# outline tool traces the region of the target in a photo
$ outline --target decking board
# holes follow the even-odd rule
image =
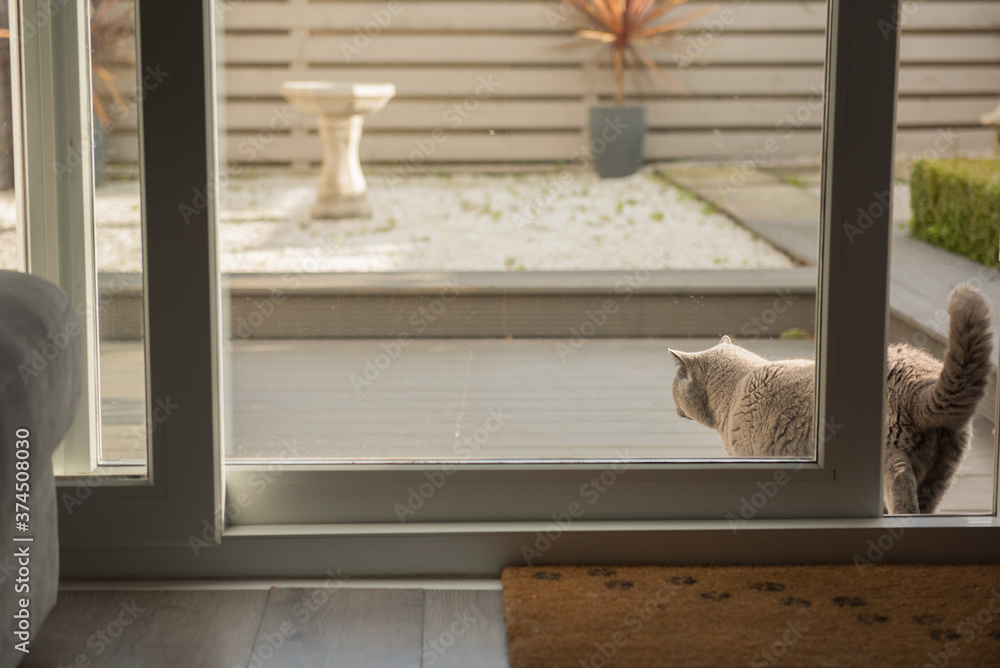
[[[484,459],[616,459],[624,453],[635,459],[725,459],[720,437],[714,431],[678,417],[671,396],[674,366],[667,349],[700,350],[714,344],[715,339],[591,339],[563,365],[551,340],[477,340],[416,340],[359,393],[350,383],[350,375],[364,373],[365,360],[383,352],[378,340],[288,340],[236,342],[232,345],[230,457],[242,460],[418,461],[422,459],[445,460],[468,455],[462,441],[484,427],[492,409],[507,416],[503,424],[472,456]],[[974,443],[941,512],[984,512],[990,510],[993,457],[992,423],[977,420]],[[111,454],[128,444],[119,435],[132,434],[141,415],[141,379],[109,372],[105,389],[105,452]],[[740,341],[769,358],[812,357],[814,342],[807,340],[761,340]],[[117,343],[103,346],[102,365],[136,364],[138,345]]]

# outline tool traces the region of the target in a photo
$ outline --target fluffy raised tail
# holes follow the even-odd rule
[[[984,394],[992,364],[991,358],[993,345],[989,307],[981,293],[966,283],[953,289],[949,303],[950,328],[948,342],[941,373],[937,380],[926,392],[926,401],[916,418],[926,426],[957,426],[970,419]]]

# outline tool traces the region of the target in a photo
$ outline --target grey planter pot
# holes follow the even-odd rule
[[[629,176],[637,171],[642,165],[644,138],[646,130],[645,108],[640,106],[626,107],[593,107],[590,111],[590,149],[596,172],[603,178],[613,178]]]

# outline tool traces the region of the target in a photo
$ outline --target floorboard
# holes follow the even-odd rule
[[[176,668],[225,668],[248,665],[253,640],[264,611],[268,592],[257,590],[210,590],[206,591],[61,591],[57,604],[46,620],[32,644],[32,651],[20,665],[24,668],[52,668],[56,666],[85,666],[89,668]]]
[[[424,594],[422,590],[404,589],[354,589],[321,587],[312,589],[271,589],[248,668],[263,666],[270,668],[311,668],[319,666],[326,668],[377,666],[381,668],[410,668],[421,666],[421,653]]]
[[[423,666],[441,668],[507,668],[506,639],[501,591],[427,590],[424,595]]]

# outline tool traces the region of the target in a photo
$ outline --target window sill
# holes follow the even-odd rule
[[[879,563],[996,563],[1000,541],[1000,521],[995,517],[935,517],[899,518],[860,520],[761,520],[733,530],[726,521],[592,522],[559,527],[555,522],[545,523],[259,526],[228,529],[218,544],[207,528],[205,534],[192,534],[187,543],[134,547],[115,545],[62,548],[62,576],[68,579],[105,579],[286,578],[319,577],[330,571],[350,578],[453,577],[495,577],[507,565],[580,564],[694,564],[739,565],[840,563],[856,565],[861,576],[867,567]]]

